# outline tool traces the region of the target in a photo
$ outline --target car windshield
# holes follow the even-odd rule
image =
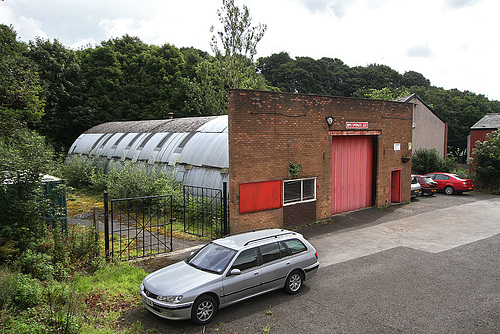
[[[429,177],[423,177],[424,181],[427,183],[434,183],[434,181]]]
[[[190,265],[201,270],[212,272],[218,274],[222,274],[235,254],[237,254],[235,250],[218,245],[214,243],[210,243],[186,259],[186,262]]]
[[[418,184],[419,183],[417,177],[412,177],[411,182],[413,184]]]

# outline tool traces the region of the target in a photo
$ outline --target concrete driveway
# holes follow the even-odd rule
[[[461,195],[424,197],[413,200],[411,204],[394,207],[384,210],[370,209],[334,216],[332,222],[313,226],[301,231],[318,250],[321,266],[318,275],[306,283],[303,290],[298,295],[290,296],[278,291],[254,298],[219,311],[213,323],[201,328],[188,321],[175,322],[161,319],[140,308],[130,315],[130,319],[140,318],[146,329],[154,329],[161,333],[392,333],[500,333],[500,197],[469,193]]]
[[[408,205],[397,206],[380,212],[376,209],[369,209],[337,216],[333,219],[344,223],[343,229],[337,229],[332,225],[333,231],[329,232],[323,227],[313,228],[301,232],[309,238],[320,252],[321,262],[323,267],[373,254],[397,247],[406,247],[432,253],[442,252],[463,245],[490,237],[500,233],[500,196],[493,197],[467,194],[450,196],[438,194],[437,195],[420,197]]]

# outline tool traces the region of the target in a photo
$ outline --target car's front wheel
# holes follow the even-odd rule
[[[295,294],[299,292],[302,286],[303,281],[303,277],[302,274],[298,271],[294,271],[289,274],[289,275],[286,280],[285,285],[285,291],[289,294]]]
[[[454,193],[454,188],[451,186],[446,186],[444,189],[445,194],[450,195]]]
[[[193,305],[191,315],[192,320],[195,324],[202,325],[209,323],[215,316],[217,312],[218,306],[216,300],[212,296],[208,295],[202,295],[196,299]]]

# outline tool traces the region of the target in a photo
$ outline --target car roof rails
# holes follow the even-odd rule
[[[264,230],[271,229],[275,229],[277,228],[267,227],[263,227],[265,228],[261,228],[249,230],[237,232],[230,234],[224,235],[223,238],[237,235],[246,233],[259,231]],[[284,229],[280,229],[283,231],[284,231]]]
[[[277,238],[286,235],[291,234],[295,234],[297,233],[292,231],[288,231],[286,232],[274,235],[264,237],[251,240],[245,243],[244,246],[246,246],[250,244],[251,243],[267,239],[272,238]]]

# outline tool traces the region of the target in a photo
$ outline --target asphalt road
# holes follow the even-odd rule
[[[204,327],[195,326],[190,321],[169,321],[157,317],[139,307],[123,318],[124,322],[141,321],[145,329],[163,333],[500,333],[500,197],[467,193],[449,196],[441,194],[431,197],[426,196],[413,200],[411,204],[394,207],[384,210],[370,209],[334,216],[333,222],[313,226],[301,231],[318,250],[321,266],[317,276],[307,282],[299,294],[290,296],[281,291],[272,292],[221,310],[212,323]]]

